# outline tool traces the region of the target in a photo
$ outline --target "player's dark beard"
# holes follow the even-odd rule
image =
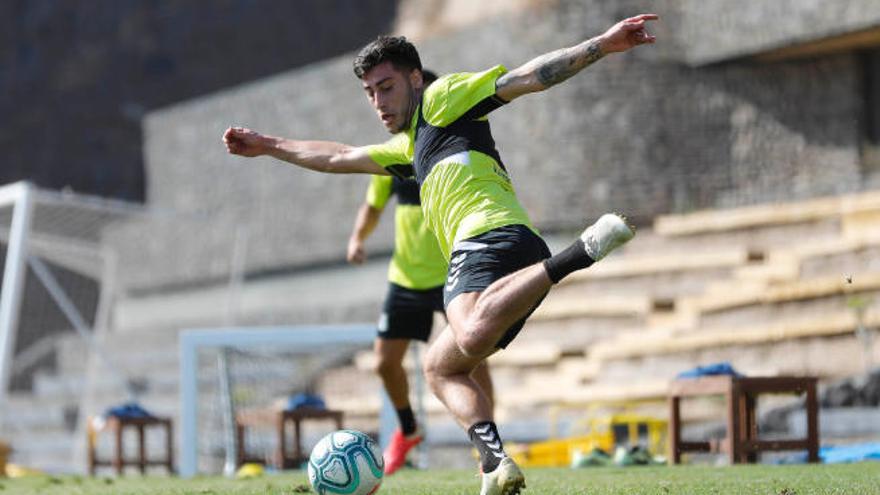
[[[413,114],[418,104],[418,98],[419,96],[408,79],[406,81],[408,96],[408,105],[405,112],[405,120],[397,130],[393,131],[394,134],[408,130],[412,122]]]

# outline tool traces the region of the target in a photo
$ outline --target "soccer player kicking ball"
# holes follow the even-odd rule
[[[434,311],[443,312],[443,285],[448,267],[447,261],[440,250],[436,238],[425,224],[420,204],[418,183],[413,179],[402,179],[395,176],[373,175],[365,199],[358,212],[347,250],[347,260],[353,264],[362,264],[366,257],[363,243],[374,230],[391,195],[397,195],[397,206],[395,210],[395,245],[388,271],[389,285],[373,348],[377,358],[377,372],[397,413],[399,425],[384,453],[386,475],[392,474],[404,465],[408,452],[423,440],[423,435],[418,426],[409,399],[408,380],[402,362],[412,339],[428,342],[433,324]],[[491,401],[492,388],[488,365],[484,362],[474,371],[474,377]],[[425,87],[438,78],[431,71],[422,70]]]
[[[354,264],[362,264],[365,258],[363,243],[377,225],[385,205],[392,194],[396,194],[398,202],[395,213],[395,245],[388,271],[389,286],[378,328],[374,349],[377,359],[377,372],[397,413],[399,425],[384,453],[385,474],[391,475],[404,465],[408,452],[423,440],[410,403],[408,381],[402,362],[411,340],[428,341],[432,328],[434,311],[443,312],[443,286],[448,265],[433,235],[424,224],[418,193],[418,183],[412,179],[373,175],[365,202],[361,207],[348,246],[347,260]],[[487,363],[482,362],[473,373],[485,394],[492,400],[492,389]]]
[[[588,267],[634,236],[634,232],[618,214],[604,214],[564,251],[552,256],[517,199],[491,135],[487,116],[491,111],[526,94],[542,91],[566,80],[607,55],[656,41],[646,30],[646,22],[659,18],[652,13],[625,19],[598,36],[577,45],[544,54],[509,72],[501,65],[479,73],[457,73],[444,76],[425,89],[422,78],[421,63],[416,49],[402,37],[381,37],[364,48],[354,61],[354,71],[379,119],[394,136],[383,144],[359,147],[332,142],[283,139],[236,127],[227,129],[223,137],[229,152],[248,157],[266,155],[312,170],[333,173],[365,173],[417,178],[424,217],[450,264],[443,295],[449,324],[428,349],[423,371],[433,391],[469,435],[481,458],[482,495],[513,495],[525,487],[524,476],[512,459],[506,456],[493,418],[490,400],[475,379],[472,372],[492,354],[508,345],[553,285],[572,272]]]

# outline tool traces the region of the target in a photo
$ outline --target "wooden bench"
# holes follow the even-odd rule
[[[668,399],[670,413],[669,426],[669,463],[680,464],[683,452],[725,452],[731,464],[757,461],[757,454],[762,451],[807,450],[809,462],[819,462],[818,404],[816,390],[817,379],[813,377],[752,377],[710,376],[701,378],[677,380],[671,383]],[[756,410],[756,399],[760,394],[806,394],[806,402],[807,438],[787,440],[762,440],[758,438]],[[681,399],[707,395],[723,395],[726,401],[727,419],[727,435],[721,442],[697,441],[684,441],[681,437]]]
[[[142,474],[146,474],[146,468],[153,465],[164,466],[170,475],[174,473],[173,462],[173,441],[172,422],[170,418],[158,417],[123,418],[111,416],[104,427],[100,429],[96,428],[92,417],[87,423],[87,460],[89,475],[94,476],[98,466],[112,466],[117,475],[122,475],[126,466],[137,466]],[[164,429],[166,438],[164,459],[147,459],[145,435],[148,428],[159,428]],[[114,436],[114,452],[111,460],[100,460],[97,455],[97,436],[103,429],[108,429]],[[138,450],[138,459],[125,459],[124,436],[125,429],[133,429],[137,432]]]
[[[292,410],[271,411],[267,416],[266,411],[240,413],[237,417],[236,426],[238,446],[238,457],[237,461],[239,466],[249,462],[266,463],[266,459],[256,457],[248,454],[245,447],[246,428],[271,421],[274,425],[277,433],[278,444],[275,454],[274,465],[280,469],[288,469],[297,468],[309,458],[309,453],[304,451],[301,441],[301,423],[307,420],[330,420],[334,422],[337,430],[342,429],[344,412],[336,410],[306,408],[299,408]],[[293,424],[293,452],[288,451],[286,429],[288,424]]]

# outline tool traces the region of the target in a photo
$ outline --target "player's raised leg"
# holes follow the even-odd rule
[[[553,256],[499,278],[482,291],[464,292],[458,294],[447,304],[447,317],[461,351],[469,356],[482,356],[492,352],[508,331],[530,315],[553,285],[572,272],[588,267],[634,237],[634,231],[619,214],[605,214],[587,228],[569,247]],[[492,248],[473,247],[479,244],[481,239],[475,239],[470,246],[464,246],[477,252]],[[494,254],[493,258],[514,257],[515,253]],[[510,246],[499,243],[497,250],[509,250]],[[457,262],[454,252],[451,267]]]
[[[527,316],[553,285],[542,263],[537,263],[497,280],[482,292],[469,292],[460,294],[451,301],[447,308],[447,317],[461,351],[470,356],[482,356],[492,352],[505,331]]]

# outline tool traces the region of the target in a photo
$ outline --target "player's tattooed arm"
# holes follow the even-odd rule
[[[499,77],[496,83],[496,94],[504,100],[509,101],[524,94],[545,90],[568,79],[587,67],[599,60],[605,55],[601,45],[601,39],[597,37],[586,41],[578,45],[553,51],[535,58],[523,65]]]
[[[626,19],[614,25],[603,34],[572,47],[564,48],[542,55],[499,77],[496,83],[496,95],[506,101],[510,101],[522,95],[545,90],[568,79],[610,53],[625,51],[642,44],[653,43],[656,39],[645,31],[645,22],[658,19],[655,14],[645,14]]]
[[[371,159],[363,147],[356,147],[330,141],[301,141],[265,135],[243,127],[230,127],[224,133],[223,140],[229,153],[245,157],[269,156],[310,170],[327,173],[363,173],[381,175],[388,175],[387,171]]]
[[[575,47],[562,49],[544,55],[534,60],[537,80],[543,85],[545,89],[555,85],[569,78],[600,59],[605,55],[601,48],[599,40],[595,38]]]

